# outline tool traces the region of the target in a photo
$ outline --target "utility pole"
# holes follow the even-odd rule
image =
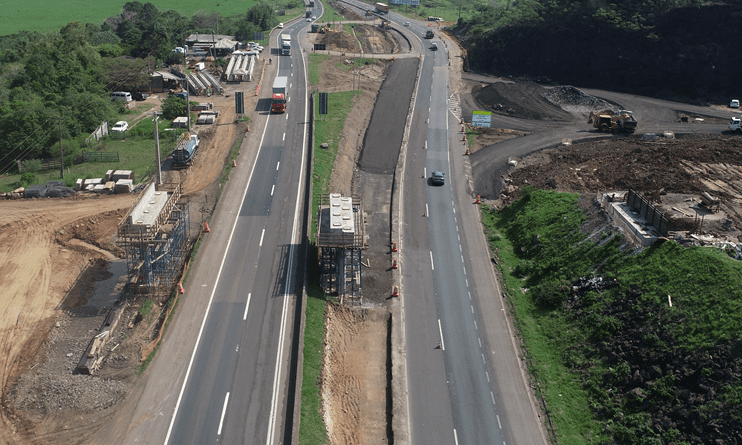
[[[61,179],[64,179],[64,158],[62,140],[62,120],[60,116],[59,121],[59,137],[60,147],[61,175]]]
[[[184,73],[186,77],[184,81],[184,85],[186,93],[187,109],[187,128],[190,133],[191,128],[190,105],[190,101],[189,90],[188,86],[186,68],[187,68],[186,51],[184,51]]]
[[[156,155],[157,171],[157,184],[160,185],[162,184],[161,162],[160,153],[159,135],[158,126],[158,121],[159,115],[155,112],[154,112],[155,132]]]

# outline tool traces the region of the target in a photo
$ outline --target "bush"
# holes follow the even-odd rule
[[[41,170],[42,164],[41,160],[37,159],[29,159],[21,163],[22,167],[22,172],[35,173]]]
[[[17,184],[19,188],[20,187],[28,187],[29,185],[36,184],[37,180],[37,176],[35,172],[24,172],[26,173],[22,173],[20,178]]]
[[[559,306],[567,299],[570,287],[567,283],[562,280],[548,280],[538,285],[531,289],[532,295],[534,299],[540,306],[550,308]]]

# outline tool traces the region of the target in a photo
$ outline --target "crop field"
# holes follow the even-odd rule
[[[0,35],[8,35],[23,31],[36,31],[44,33],[57,31],[69,22],[78,21],[82,23],[93,23],[100,24],[109,17],[114,16],[122,12],[125,1],[99,0],[56,1],[40,0],[11,0],[2,2],[0,9],[0,16],[3,26],[0,30]],[[258,3],[258,0],[226,0],[213,3],[206,3],[194,0],[163,0],[156,3],[156,7],[161,11],[174,10],[185,16],[189,17],[194,13],[204,9],[217,12],[223,16],[228,16],[245,13],[249,8]],[[280,8],[288,3],[284,0],[276,2]]]

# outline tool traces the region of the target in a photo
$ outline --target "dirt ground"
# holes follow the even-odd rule
[[[123,296],[129,303],[119,329],[107,344],[108,359],[97,376],[76,375],[73,371],[86,346],[100,327],[108,311],[108,307],[93,307],[87,304],[97,285],[115,275],[108,269],[114,269],[121,275],[123,253],[114,240],[118,223],[135,201],[137,193],[127,195],[93,196],[83,194],[61,199],[0,200],[0,288],[5,290],[0,301],[0,342],[2,402],[0,444],[86,443],[87,438],[115,413],[115,406],[127,393],[127,385],[136,380],[134,372],[143,352],[158,333],[158,317],[163,309],[162,302],[156,302],[145,318],[137,315],[145,299],[131,295]],[[184,170],[170,170],[166,161],[163,174],[165,181],[182,181],[183,196],[191,205],[191,235],[198,234],[201,222],[212,210],[219,187],[218,180],[231,147],[244,133],[244,123],[235,123],[233,100],[230,93],[239,85],[225,85],[226,95],[193,99],[211,102],[222,112],[215,125],[193,126],[202,142],[194,166]],[[246,94],[246,110],[254,110],[258,99]],[[158,107],[164,94],[148,98]],[[125,282],[109,284],[121,294]]]

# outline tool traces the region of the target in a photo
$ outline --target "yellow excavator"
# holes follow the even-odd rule
[[[587,123],[593,125],[593,127],[603,132],[625,132],[632,133],[636,131],[637,121],[633,116],[632,111],[620,110],[617,114],[611,110],[602,110],[597,112],[591,112]]]

